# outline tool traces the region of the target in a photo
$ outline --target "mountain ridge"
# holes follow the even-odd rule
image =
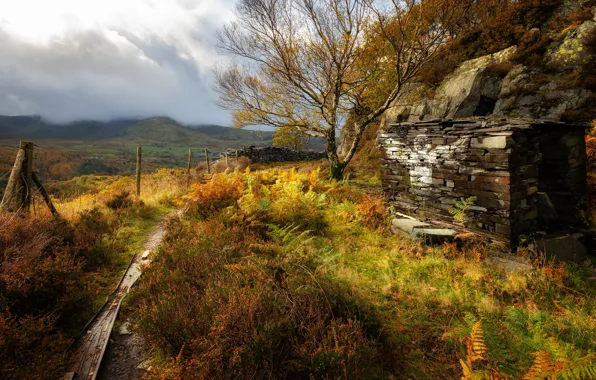
[[[55,123],[45,120],[39,116],[10,116],[0,115],[0,139],[12,139],[16,138],[43,139],[78,140],[90,141],[109,140],[138,141],[148,143],[156,142],[170,144],[177,146],[196,145],[197,142],[203,142],[207,145],[219,145],[216,140],[231,141],[238,141],[247,140],[247,144],[252,143],[259,145],[271,143],[273,132],[258,132],[233,128],[214,124],[205,124],[185,125],[167,117],[116,119],[109,121],[81,120],[68,123]]]

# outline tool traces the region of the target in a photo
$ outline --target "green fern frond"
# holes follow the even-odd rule
[[[571,362],[565,363],[564,367],[556,370],[554,373],[554,378],[559,379],[583,380],[588,379],[596,379],[596,354],[592,354]]]

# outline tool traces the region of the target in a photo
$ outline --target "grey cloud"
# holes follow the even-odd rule
[[[168,42],[156,35],[142,39],[124,30],[73,30],[65,35],[54,38],[48,45],[37,45],[24,42],[2,30],[0,24],[0,114],[14,115],[25,114],[39,114],[51,120],[62,122],[83,119],[105,120],[124,117],[168,116],[186,123],[207,123],[230,124],[229,113],[220,109],[216,105],[217,96],[212,89],[212,73],[208,63],[198,61],[203,55],[207,62],[217,61],[213,56],[206,55],[216,54],[211,42],[219,23],[211,20],[197,20],[200,32],[192,32],[189,38],[196,40],[202,54],[191,51],[174,41]]]

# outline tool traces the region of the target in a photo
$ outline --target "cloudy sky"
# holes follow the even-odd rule
[[[215,66],[225,64],[227,58],[217,54],[215,47],[215,32],[233,18],[234,0],[0,0],[0,114],[9,115],[36,114],[57,122],[63,122],[81,119],[109,119],[123,117],[169,116],[185,123],[205,123],[230,124],[230,115],[216,106],[217,96],[212,89],[212,71]]]

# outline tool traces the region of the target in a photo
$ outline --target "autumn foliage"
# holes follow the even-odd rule
[[[66,350],[72,341],[73,333],[72,326],[79,323],[80,310],[89,305],[91,295],[87,292],[85,272],[89,261],[98,253],[97,242],[80,224],[101,223],[101,215],[92,214],[84,215],[72,225],[63,220],[40,217],[21,218],[15,215],[2,214],[0,221],[0,377],[8,379],[45,379],[60,378],[66,358]]]
[[[515,45],[518,49],[514,61],[539,68],[542,64],[542,57],[548,45],[552,40],[551,34],[568,24],[561,16],[555,16],[555,11],[563,4],[563,0],[535,0],[525,1],[503,0],[480,0],[475,2],[462,23],[455,29],[456,37],[421,71],[420,80],[434,88],[463,61],[494,53]]]
[[[342,184],[322,181],[318,170],[307,174],[274,170],[255,173],[249,171],[217,174],[206,185],[197,185],[186,198],[188,209],[187,216],[200,218],[191,223],[179,221],[171,225],[156,262],[146,273],[135,297],[141,317],[140,330],[153,346],[175,359],[149,374],[158,378],[186,379],[239,378],[383,378],[398,361],[391,344],[381,345],[385,335],[378,328],[376,316],[339,284],[321,275],[315,275],[317,255],[306,251],[296,257],[288,252],[290,248],[298,248],[313,235],[325,235],[330,218],[344,218],[353,224],[378,225],[384,210],[379,202]],[[353,201],[348,209],[338,208],[342,213],[328,214],[329,208],[348,202],[343,196],[350,196]]]

